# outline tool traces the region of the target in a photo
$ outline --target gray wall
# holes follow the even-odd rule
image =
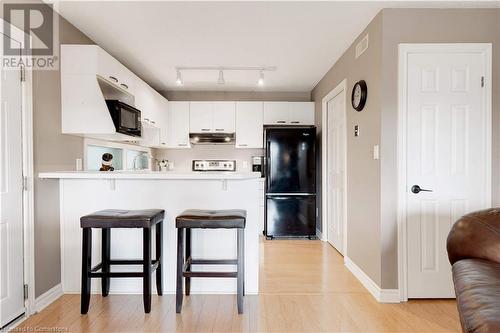
[[[380,246],[380,162],[372,159],[372,147],[380,143],[380,90],[382,54],[382,16],[380,12],[320,81],[312,91],[312,98],[316,103],[316,122],[319,138],[321,138],[322,125],[321,120],[322,99],[343,80],[347,78],[347,171],[347,210],[348,226],[347,253],[349,257],[379,285],[381,280]],[[366,80],[368,87],[368,95],[367,104],[362,112],[357,112],[351,107],[350,98],[351,89],[356,82],[362,79]],[[355,60],[355,46],[367,33],[369,34],[369,48],[359,58]],[[356,124],[360,129],[360,137],[354,137],[353,129]],[[317,179],[322,179],[320,174]]]
[[[162,95],[166,97],[170,101],[225,101],[223,100],[232,101],[310,101],[311,96],[309,92],[263,92],[259,91],[241,92],[210,91],[162,91]]]
[[[40,171],[75,170],[75,158],[83,158],[83,139],[75,136],[61,134],[61,104],[60,71],[34,71],[33,78],[34,163],[35,180],[34,187],[35,215],[34,219],[35,257],[35,293],[37,297],[61,282],[59,215],[59,182],[55,180],[39,180],[36,176]],[[60,44],[94,44],[91,40],[60,16],[59,21]]]
[[[383,14],[383,31],[382,94],[381,98],[382,106],[381,148],[381,226],[382,234],[381,238],[382,264],[382,288],[397,288],[397,204],[396,199],[397,190],[396,186],[397,150],[396,140],[397,130],[397,107],[398,43],[461,43],[468,42],[493,43],[493,154],[492,162],[493,206],[499,205],[500,199],[500,127],[500,9],[384,9]]]
[[[365,79],[368,85],[368,101],[365,109],[360,113],[355,112],[348,103],[347,117],[348,147],[348,256],[375,282],[383,289],[398,288],[397,273],[397,178],[397,101],[398,43],[447,43],[482,42],[493,43],[493,204],[497,206],[500,201],[500,142],[500,58],[498,54],[500,46],[500,9],[384,9],[374,19],[353,45],[369,31],[370,43],[368,51],[355,61],[352,45],[312,91],[312,98],[316,103],[316,117],[319,129],[321,120],[321,101],[324,96],[346,77],[349,93],[356,80]],[[375,162],[371,157],[371,148],[380,142],[381,159]],[[354,124],[360,124],[361,136],[353,139],[352,132]]]

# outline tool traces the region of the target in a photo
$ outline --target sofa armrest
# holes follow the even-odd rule
[[[453,265],[456,261],[467,258],[477,258],[489,260],[495,262],[500,263],[500,208],[492,208],[486,210],[478,211],[468,214],[459,219],[453,226],[448,236],[447,243],[447,248],[449,261]]]

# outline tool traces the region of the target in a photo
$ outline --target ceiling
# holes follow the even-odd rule
[[[381,9],[390,7],[493,7],[499,4],[491,1],[411,1],[389,2],[385,1],[345,2],[229,2],[103,1],[65,1],[57,3],[56,10],[64,17],[142,78],[158,90],[213,90],[236,91],[310,91]],[[188,71],[182,73],[185,86],[179,87],[175,84],[177,66],[276,66],[278,70],[265,73],[265,86],[257,87],[258,72],[229,71],[224,73],[226,84],[217,85],[217,71]]]

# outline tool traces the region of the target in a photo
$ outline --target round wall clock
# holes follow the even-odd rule
[[[363,80],[359,80],[354,86],[352,91],[351,102],[354,109],[359,112],[360,111],[364,108],[367,98],[367,85],[365,81]]]

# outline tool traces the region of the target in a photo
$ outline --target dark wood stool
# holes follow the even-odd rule
[[[186,295],[190,295],[190,279],[198,277],[212,277],[237,278],[237,297],[238,313],[242,315],[243,311],[244,281],[244,232],[246,221],[246,211],[242,210],[186,210],[176,218],[176,227],[178,231],[176,299],[176,312],[180,313],[182,308],[183,296],[183,278],[185,278]],[[191,256],[191,229],[237,229],[237,259],[193,259]],[[191,270],[191,265],[237,265],[237,272],[195,272]],[[186,246],[184,248],[184,237]]]
[[[137,277],[143,277],[143,296],[145,313],[149,313],[151,309],[151,274],[156,269],[156,285],[158,295],[162,295],[162,267],[161,263],[162,243],[162,223],[164,216],[164,210],[157,209],[139,210],[110,210],[100,211],[81,217],[80,221],[83,232],[82,251],[82,276],[81,299],[81,314],[86,314],[89,308],[92,278],[101,278],[102,296],[107,297],[109,290],[110,278]],[[143,228],[143,260],[114,260],[110,258],[110,241],[112,228]],[[92,228],[102,229],[102,262],[91,268],[92,239]],[[143,265],[143,272],[110,272],[110,265]],[[151,228],[155,225],[156,234],[156,260],[151,259]]]

